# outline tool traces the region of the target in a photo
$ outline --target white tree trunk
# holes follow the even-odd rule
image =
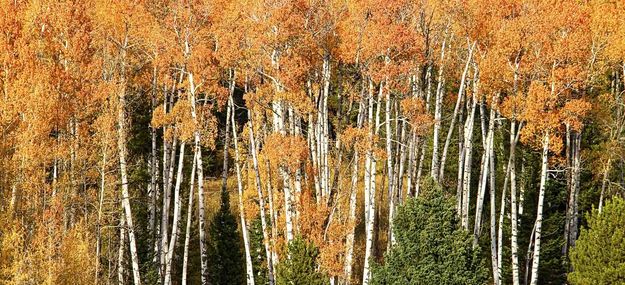
[[[537,210],[536,227],[534,238],[534,244],[533,261],[531,271],[531,285],[537,285],[538,281],[538,271],[540,259],[541,233],[542,228],[543,212],[543,208],[545,191],[548,167],[549,134],[545,133],[543,140],[542,162],[540,184],[539,194],[539,198],[537,206]]]
[[[601,213],[603,208],[605,193],[608,180],[608,175],[610,170],[611,162],[611,157],[610,157],[607,162],[604,168],[602,183],[601,191],[600,194],[600,198],[598,208],[599,213]]]
[[[513,118],[511,122],[510,131],[510,150],[508,168],[510,175],[510,183],[511,217],[511,242],[512,274],[512,281],[513,285],[520,285],[519,272],[518,247],[518,217],[517,204],[516,181],[516,146],[518,135],[520,131],[516,129],[516,122]],[[514,138],[516,134],[517,138]]]
[[[458,95],[456,101],[452,118],[448,131],[443,150],[440,163],[440,169],[438,174],[439,178],[438,177],[439,181],[443,181],[445,173],[445,165],[447,157],[448,150],[451,140],[459,112],[461,108],[461,104],[464,98],[464,93],[466,82],[466,78],[472,58],[473,52],[475,45],[475,43],[469,47],[468,51],[469,51],[467,59],[462,75],[458,91]]]
[[[169,233],[168,235],[169,227],[169,219],[171,199],[171,190],[174,178],[173,175],[176,155],[175,154],[177,147],[177,141],[175,137],[171,146],[171,152],[169,156],[169,160],[168,166],[167,177],[168,177],[166,185],[164,185],[163,201],[161,221],[161,247],[160,272],[163,284],[167,282],[163,279],[165,279],[167,263],[167,259],[169,248]]]
[[[236,124],[234,117],[235,111],[232,96],[229,96],[229,108],[231,108],[231,121],[233,140],[235,151],[235,164],[237,180],[238,196],[240,220],[245,252],[246,272],[246,280],[248,285],[254,285],[254,275],[251,257],[251,253],[249,237],[247,229],[243,199],[243,184],[241,174],[241,170],[239,153],[238,146],[238,140]]]
[[[464,156],[463,162],[464,162],[463,170],[462,195],[462,207],[461,224],[464,230],[469,230],[469,212],[470,194],[471,172],[473,141],[473,131],[475,111],[477,102],[476,98],[474,96],[469,116],[467,117],[464,128],[464,148],[463,152]]]
[[[445,30],[445,34],[443,39],[441,48],[440,65],[438,70],[437,83],[437,87],[435,101],[434,121],[433,144],[432,156],[431,165],[431,177],[436,181],[438,181],[439,165],[439,135],[441,127],[442,111],[442,105],[444,90],[444,78],[445,56],[445,51],[447,36],[447,30]]]
[[[125,94],[126,90],[124,86],[119,94],[118,111],[118,153],[121,179],[122,197],[122,205],[124,209],[126,217],[126,222],[130,248],[130,253],[133,272],[133,280],[135,285],[141,284],[141,281],[139,269],[139,263],[137,251],[135,235],[132,216],[132,210],[130,204],[130,200],[128,186],[127,168],[126,157],[127,152],[126,125],[126,113],[125,109],[126,105]]]
[[[118,285],[122,285],[125,284],[124,272],[125,270],[125,256],[124,254],[125,250],[126,229],[125,214],[122,214],[120,220],[120,232],[119,241],[117,267],[118,281]]]
[[[208,271],[207,270],[207,253],[206,242],[205,223],[204,202],[203,171],[201,145],[201,139],[199,130],[194,130],[194,154],[196,158],[197,165],[198,195],[198,214],[200,245],[201,273],[201,283],[204,285],[208,283],[207,278]],[[195,93],[195,86],[192,73],[189,73],[188,78],[190,90],[189,91],[189,99],[191,106],[191,112],[194,125],[198,126],[198,121],[196,112]]]
[[[274,264],[272,252],[270,248],[270,240],[266,218],[265,209],[265,203],[262,190],[260,174],[258,163],[256,144],[254,133],[253,117],[251,112],[248,108],[248,116],[250,125],[249,129],[250,149],[252,157],[255,174],[255,181],[258,194],[261,222],[263,237],[263,243],[265,251],[268,274],[269,284],[274,285]],[[268,188],[268,193],[272,193],[271,192]],[[269,201],[273,198],[270,196]],[[271,227],[274,227],[272,222]],[[270,212],[271,210],[273,207],[270,207]],[[273,216],[273,213],[269,214]],[[269,176],[267,179],[270,180]]]
[[[373,151],[374,146],[370,146],[366,153],[365,170],[365,240],[365,257],[363,269],[363,285],[369,284],[371,278],[370,263],[372,256],[374,233],[375,211],[376,165],[375,157]],[[369,106],[368,111],[369,137],[370,141],[373,141],[373,137],[377,134],[377,127],[379,124],[379,113],[380,107],[378,103],[376,114],[376,119],[374,123],[373,117],[374,103],[375,101],[373,93],[373,84],[370,80],[369,87]]]
[[[187,275],[188,261],[189,247],[191,226],[193,210],[193,202],[194,192],[195,176],[197,159],[194,154],[192,165],[191,176],[190,178],[188,199],[187,216],[185,236],[184,247],[183,259],[182,274],[182,285],[187,285]]]
[[[495,185],[493,179],[495,174],[489,170],[494,169],[490,162],[494,162],[494,157],[491,156],[494,154],[493,147],[493,143],[495,114],[495,110],[491,108],[489,119],[488,133],[486,137],[484,150],[482,158],[481,169],[481,176],[478,187],[478,199],[476,208],[474,230],[474,236],[473,245],[477,246],[479,238],[481,234],[483,209],[487,183],[487,178],[490,174],[492,184],[491,187]],[[495,204],[493,199],[494,189],[489,189],[491,190],[491,214],[494,214],[494,206]],[[496,252],[494,249],[491,256],[495,262],[491,265],[496,266]],[[482,124],[484,120],[482,113]],[[490,217],[494,220],[494,215]],[[496,277],[493,281],[498,281]],[[490,242],[494,242],[493,238]],[[484,129],[481,131],[484,133]]]
[[[355,147],[354,149],[353,166],[352,171],[350,192],[349,205],[348,224],[349,230],[346,237],[346,245],[344,265],[344,270],[345,280],[344,284],[349,285],[351,281],[354,245],[354,241],[356,222],[357,191],[358,175],[359,152]],[[361,101],[359,105],[359,110],[357,122],[357,127],[361,129],[364,116],[364,102]]]
[[[149,126],[151,138],[151,148],[149,169],[150,175],[150,181],[148,193],[150,199],[149,206],[149,220],[148,224],[150,235],[154,242],[153,253],[155,260],[159,253],[158,246],[156,245],[157,239],[156,223],[157,203],[159,189],[157,181],[158,175],[157,146],[156,128]],[[157,70],[155,66],[153,69],[153,77],[151,97],[151,110],[153,111],[156,105],[157,87]]]
[[[175,247],[177,241],[178,233],[178,225],[181,209],[180,187],[183,179],[184,153],[185,147],[185,143],[181,142],[180,146],[176,183],[174,190],[174,211],[173,216],[171,237],[168,245],[167,256],[165,262],[165,273],[164,284],[167,285],[171,284],[171,270]]]
[[[465,157],[464,152],[465,152],[464,143],[464,124],[458,124],[458,165],[456,181],[456,208],[458,220],[462,218],[463,200],[463,186],[462,182],[464,171],[464,161]],[[465,107],[462,105],[459,116],[461,121],[464,115],[464,111]]]
[[[495,285],[500,285],[501,281],[500,265],[498,254],[497,227],[496,218],[496,199],[495,180],[496,176],[495,169],[494,137],[494,130],[495,112],[494,107],[491,110],[489,125],[489,130],[490,134],[489,143],[489,155],[490,181],[490,228],[491,250],[491,256],[493,271],[493,277]],[[505,196],[502,192],[502,198]]]
[[[389,247],[395,243],[395,239],[393,233],[392,226],[395,207],[395,203],[393,167],[393,154],[392,139],[391,116],[391,105],[390,90],[387,90],[386,94],[385,103],[385,120],[386,142],[386,146],[387,158],[386,162],[388,183],[387,185],[388,189],[389,213],[389,231],[388,229],[389,234],[388,245]],[[380,88],[382,91],[382,86]]]

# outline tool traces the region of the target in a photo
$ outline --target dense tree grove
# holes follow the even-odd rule
[[[625,0],[383,0],[0,0],[0,284],[457,284],[614,284],[625,282],[622,242],[625,172]]]

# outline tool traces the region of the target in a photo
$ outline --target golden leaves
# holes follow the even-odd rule
[[[202,146],[206,147],[211,150],[215,148],[215,141],[217,137],[217,119],[214,115],[212,111],[213,106],[207,105],[203,105],[197,108],[198,114],[198,126],[194,127],[199,130],[201,137],[201,142]]]
[[[151,125],[154,128],[166,127],[165,139],[169,141],[176,139],[187,142],[192,140],[196,131],[198,131],[200,135],[202,145],[210,149],[214,149],[215,145],[215,141],[217,134],[217,120],[212,111],[212,105],[201,106],[197,106],[197,126],[194,122],[191,112],[191,102],[185,99],[179,99],[174,105],[170,112],[166,113],[162,104],[153,110]]]
[[[402,99],[400,103],[402,112],[417,134],[423,134],[429,130],[429,128],[433,123],[433,119],[431,115],[426,112],[425,103],[422,98],[412,97],[407,97],[409,98]]]
[[[293,171],[304,161],[308,158],[309,152],[307,144],[304,138],[300,136],[288,135],[284,135],[277,133],[272,133],[265,140],[265,144],[262,151],[272,163],[280,166],[285,167],[291,171]]]
[[[583,99],[573,99],[565,103],[565,104],[561,111],[564,123],[568,124],[572,129],[576,131],[580,131],[583,126],[583,121],[591,109],[592,108],[592,104]]]

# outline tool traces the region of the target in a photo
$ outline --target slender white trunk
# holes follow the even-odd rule
[[[126,115],[125,111],[126,103],[125,94],[126,90],[124,86],[119,94],[118,111],[118,153],[121,179],[122,197],[122,205],[125,211],[128,236],[130,247],[130,253],[133,272],[133,280],[135,285],[141,284],[139,268],[139,263],[137,251],[135,234],[134,230],[128,185],[127,168],[126,157],[127,153],[126,124]]]
[[[236,124],[234,117],[235,111],[232,96],[229,96],[229,109],[230,107],[232,116],[230,116],[231,120],[233,140],[235,152],[235,165],[237,180],[238,196],[240,220],[245,252],[246,272],[246,280],[248,285],[254,285],[254,275],[251,254],[250,243],[247,229],[243,199],[243,184],[241,174],[241,170],[239,153],[238,146],[238,138]]]
[[[452,118],[447,134],[441,158],[440,165],[440,169],[438,174],[439,178],[438,177],[439,181],[443,181],[445,173],[445,165],[448,151],[451,140],[459,112],[461,108],[461,104],[464,98],[464,93],[466,81],[466,78],[472,58],[473,52],[475,45],[475,43],[469,47],[468,51],[469,51],[467,59],[461,78],[460,84]]]
[[[413,196],[417,197],[419,196],[421,181],[423,167],[425,159],[426,146],[426,142],[424,141],[422,142],[420,152],[421,154],[419,158],[419,164],[418,162],[415,184],[415,195]]]
[[[493,143],[495,114],[495,110],[491,108],[489,119],[489,125],[485,143],[481,166],[481,176],[478,188],[478,199],[476,208],[474,230],[474,238],[473,245],[476,246],[480,235],[481,235],[483,209],[487,183],[487,178],[490,174],[492,184],[490,188],[494,188],[494,173],[492,170],[493,166],[490,162],[494,162],[493,151]],[[490,189],[491,197],[491,214],[495,213],[494,203],[494,189]],[[492,257],[495,262],[495,251],[492,251],[493,256]],[[494,220],[494,215],[490,216]],[[482,116],[482,122],[484,119],[482,114]],[[490,242],[494,242],[493,238]],[[496,262],[492,264],[495,266]],[[496,278],[494,281],[498,281]],[[484,130],[482,130],[483,134]]]
[[[318,156],[317,151],[317,141],[315,138],[315,128],[312,126],[315,125],[312,114],[309,114],[308,127],[308,138],[310,150],[310,155],[313,169],[312,173],[314,182],[315,192],[315,196],[317,204],[319,204],[322,197],[321,191],[321,187],[319,179],[319,168],[317,160]]]
[[[157,203],[157,196],[159,191],[157,182],[158,176],[157,147],[157,142],[156,129],[150,125],[151,145],[150,162],[149,166],[150,178],[149,190],[148,192],[150,200],[149,205],[149,220],[148,224],[150,235],[154,242],[153,253],[155,259],[160,254],[158,249],[156,235],[157,237],[156,225]],[[153,77],[151,99],[151,110],[154,110],[156,105],[157,87],[157,76],[156,74],[157,70],[154,66],[152,75]]]
[[[463,186],[462,182],[464,171],[464,161],[465,157],[464,152],[465,152],[464,143],[464,139],[463,124],[458,124],[458,130],[459,134],[458,135],[459,139],[458,140],[458,166],[456,182],[456,206],[457,216],[460,220],[462,216],[463,202]],[[462,106],[460,112],[460,118],[464,117],[463,116],[464,110],[464,106]]]
[[[610,157],[607,162],[604,168],[602,183],[602,187],[601,188],[599,204],[598,209],[599,213],[601,213],[603,208],[605,193],[608,180],[608,175],[610,170],[611,162],[611,157]]]
[[[476,98],[473,98],[473,102],[471,106],[470,115],[467,117],[463,132],[464,132],[464,148],[463,152],[464,156],[463,162],[464,162],[463,170],[462,195],[462,209],[461,224],[464,230],[469,230],[469,209],[470,195],[471,173],[472,156],[473,142],[473,131],[475,111],[477,102]]]
[[[501,281],[500,263],[498,255],[497,227],[496,212],[496,205],[495,176],[496,175],[495,171],[494,132],[495,111],[492,107],[490,116],[489,127],[490,136],[489,141],[489,151],[490,183],[490,228],[491,250],[491,258],[493,266],[493,277],[495,285],[499,285]],[[502,199],[505,195],[502,191]]]
[[[481,234],[482,217],[487,180],[489,170],[489,166],[490,154],[488,150],[490,146],[490,139],[488,139],[487,145],[482,155],[481,161],[479,181],[478,184],[478,190],[475,213],[475,217],[473,239],[473,246],[476,247],[477,246],[479,237]]]
[[[518,218],[517,220],[519,229],[521,226],[521,221],[522,223],[521,217],[523,216],[524,210],[525,193],[526,187],[526,183],[525,183],[527,178],[526,175],[525,163],[525,159],[522,155],[521,170],[521,182],[519,186],[520,190],[519,197],[518,214]]]
[[[328,117],[327,107],[329,94],[330,78],[330,61],[329,55],[325,55],[323,61],[323,72],[322,76],[323,84],[322,98],[320,99],[319,118],[318,122],[320,127],[319,137],[320,147],[320,156],[319,160],[321,164],[322,189],[321,193],[328,199],[330,194],[329,182],[330,176],[330,171],[328,159],[329,138]]]
[[[208,266],[206,242],[205,223],[204,202],[203,171],[201,145],[201,139],[199,130],[194,130],[194,154],[196,157],[197,165],[198,195],[198,210],[199,232],[200,242],[201,276],[201,283],[204,285],[208,283],[207,278],[207,268]],[[189,99],[191,106],[191,113],[194,125],[198,126],[198,121],[196,112],[195,95],[195,87],[192,73],[189,73],[188,78],[190,90],[189,91]]]
[[[189,192],[188,194],[189,198],[187,210],[187,216],[185,236],[184,247],[183,259],[182,274],[182,285],[187,285],[187,271],[188,265],[189,245],[191,233],[190,234],[193,210],[193,202],[194,192],[195,176],[197,159],[194,154],[192,165],[191,175],[190,179],[189,188]]]
[[[516,144],[519,132],[521,131],[516,130],[516,122],[513,118],[511,122],[510,131],[510,150],[508,168],[510,175],[510,186],[511,194],[510,192],[511,208],[511,247],[512,269],[512,281],[513,285],[520,285],[519,276],[518,244],[518,217],[517,204],[516,181]],[[514,138],[516,134],[517,138]]]
[[[445,34],[443,40],[441,48],[440,65],[438,70],[436,95],[435,102],[434,121],[433,144],[431,167],[431,177],[436,181],[438,180],[439,166],[439,135],[441,127],[442,111],[442,107],[444,83],[445,51],[447,36],[447,30],[445,30]]]
[[[499,278],[499,284],[503,283],[504,276],[502,276],[503,272],[503,233],[504,221],[506,213],[506,202],[507,184],[509,180],[509,166],[502,165],[505,176],[502,193],[501,192],[500,209],[497,225],[497,261],[497,270]],[[493,173],[495,171],[490,171]]]
[[[370,146],[366,153],[365,170],[365,240],[365,257],[363,269],[363,285],[369,284],[371,278],[370,265],[372,256],[374,233],[375,209],[375,184],[376,166],[375,157],[373,153],[373,146]],[[369,85],[369,102],[368,111],[369,141],[372,142],[374,136],[377,132],[377,126],[379,122],[379,103],[376,113],[376,121],[373,120],[374,102],[375,102],[373,88],[373,84],[370,80]]]
[[[395,198],[393,168],[393,154],[392,139],[391,116],[391,105],[390,90],[386,90],[385,107],[385,120],[386,142],[386,146],[387,158],[386,162],[388,183],[387,185],[388,189],[389,211],[389,225],[388,236],[389,234],[388,245],[389,247],[395,243],[395,238],[393,232],[392,226],[395,207]],[[382,86],[380,88],[382,91]]]
[[[537,206],[537,210],[536,227],[534,239],[534,246],[533,261],[531,271],[531,285],[536,285],[538,282],[538,271],[540,259],[541,235],[543,215],[543,208],[545,191],[547,175],[548,165],[549,136],[549,134],[545,133],[543,140],[542,162],[540,184],[539,194],[539,198]]]
[[[415,184],[415,197],[417,197],[419,193],[421,181],[422,172],[425,159],[426,146],[426,142],[424,141],[421,146],[421,154],[419,159],[419,163],[417,169]],[[429,113],[430,107],[431,92],[432,76],[432,65],[429,61],[426,71],[425,77],[426,85],[425,89],[426,113]]]
[[[181,142],[180,146],[177,170],[176,184],[174,190],[174,211],[173,216],[171,237],[168,245],[167,256],[165,262],[165,273],[164,284],[166,285],[171,284],[171,270],[175,247],[178,235],[178,225],[181,209],[180,187],[183,179],[184,153],[185,147],[185,143]]]
[[[407,125],[408,123],[404,120],[402,123],[401,128],[400,139],[401,143],[399,147],[399,156],[396,168],[397,173],[396,174],[396,184],[395,188],[397,189],[397,198],[400,205],[403,203],[406,192],[403,191],[404,183],[405,170],[406,158],[406,150],[410,144],[408,139],[406,138],[407,134]],[[399,117],[399,113],[397,116]]]
[[[124,272],[125,270],[125,249],[126,229],[125,216],[126,215],[122,214],[120,220],[120,234],[119,241],[117,266],[118,280],[118,284],[121,285],[125,284]]]
[[[345,284],[347,285],[351,283],[353,257],[354,245],[354,241],[356,222],[357,191],[358,175],[359,152],[355,147],[354,149],[353,166],[352,171],[349,206],[348,223],[349,230],[346,237],[346,247],[344,265]],[[364,116],[364,102],[360,102],[357,124],[358,128],[362,128],[362,123]]]
[[[171,152],[169,156],[170,161],[168,164],[169,168],[167,176],[168,176],[167,182],[164,186],[163,201],[161,221],[161,260],[160,258],[161,271],[160,273],[163,279],[162,282],[166,283],[165,279],[166,275],[167,265],[167,259],[169,248],[169,236],[168,232],[169,228],[169,219],[171,199],[171,190],[174,178],[173,175],[174,171],[175,159],[176,157],[175,152],[177,148],[177,141],[175,137],[171,146]]]
[[[260,174],[258,163],[256,144],[254,133],[253,117],[251,111],[248,109],[248,114],[250,125],[249,129],[250,151],[252,156],[254,172],[255,172],[255,181],[258,194],[263,239],[263,243],[265,251],[268,274],[269,284],[274,285],[274,260],[270,247],[270,240],[266,218],[265,209],[265,203],[262,190]],[[269,199],[271,207],[270,206],[270,211],[272,211],[272,204],[271,202],[272,198],[270,195]],[[271,192],[268,188],[268,192],[271,193]],[[271,227],[274,227],[272,222]],[[269,176],[267,180],[270,180]],[[273,213],[269,214],[273,216]]]

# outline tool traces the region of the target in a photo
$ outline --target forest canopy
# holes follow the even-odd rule
[[[625,0],[179,0],[0,0],[0,284],[365,284],[436,283],[449,284],[603,284],[623,282],[621,249],[613,241],[624,231],[620,212],[625,186]]]

